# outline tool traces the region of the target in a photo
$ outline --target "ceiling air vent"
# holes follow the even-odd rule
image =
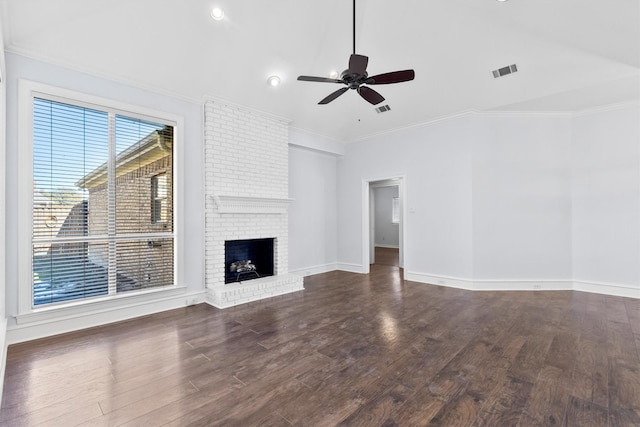
[[[381,113],[386,112],[391,110],[389,109],[391,109],[389,105],[383,105],[385,106],[376,107],[375,110],[377,113]]]
[[[516,64],[511,64],[513,65],[506,66],[492,71],[494,79],[495,78],[497,78],[505,76],[514,73],[518,71]]]

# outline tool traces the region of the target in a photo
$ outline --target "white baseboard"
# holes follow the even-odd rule
[[[495,281],[486,281],[474,281],[474,286],[473,290],[482,291],[549,291],[547,290],[561,291],[572,290],[572,282],[568,280],[533,280]]]
[[[291,270],[288,272],[300,275],[304,277],[312,275],[324,273],[337,270],[338,268],[338,263],[330,263],[326,264],[307,267]]]
[[[469,290],[473,290],[474,286],[473,281],[466,279],[457,278],[446,276],[427,275],[422,273],[410,272],[405,270],[404,278],[407,280],[422,283],[455,288]]]
[[[640,287],[634,287],[626,285],[620,285],[601,283],[581,281],[573,281],[573,290],[578,291],[617,296],[640,299]]]
[[[378,244],[373,245],[376,247],[383,248],[395,249],[399,249],[399,246],[397,245],[392,245]]]
[[[337,263],[336,268],[337,270],[356,273],[364,273],[365,271],[362,265],[361,264],[341,263]]]
[[[475,291],[530,291],[553,290],[557,291],[562,290],[573,290],[573,282],[569,280],[475,280],[445,276],[429,275],[421,273],[409,272],[405,272],[405,279],[421,283],[450,287]]]
[[[121,300],[119,305],[110,304],[88,312],[84,306],[83,310],[65,310],[31,313],[27,315],[18,316],[16,325],[7,328],[7,344],[13,344],[102,325],[125,320],[200,303],[205,301],[205,291],[187,294],[183,292],[166,297],[135,301],[123,304]]]

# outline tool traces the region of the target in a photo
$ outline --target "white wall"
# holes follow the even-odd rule
[[[289,207],[289,271],[305,275],[314,274],[335,269],[337,260],[337,207],[336,202],[337,180],[337,155],[292,144],[302,143],[301,133],[293,130],[290,134],[289,159],[289,197],[293,199]],[[313,137],[307,134],[305,138]]]
[[[571,123],[567,117],[488,117],[477,117],[473,149],[473,279],[481,280],[571,280],[571,175],[570,171]]]
[[[573,229],[573,273],[575,281],[602,285],[596,290],[607,291],[607,286],[639,288],[640,275],[640,158],[640,109],[636,105],[622,108],[579,115],[573,121],[572,151],[573,155]],[[622,289],[616,293],[627,294]]]
[[[376,246],[387,247],[399,247],[399,223],[392,223],[392,199],[399,197],[399,186],[374,187],[375,230],[374,234]]]
[[[345,156],[339,159],[338,168],[338,254],[341,268],[356,271],[364,271],[362,241],[363,181],[372,181],[401,176],[405,177],[406,234],[404,263],[405,269],[412,272],[468,278],[472,276],[471,181],[471,138],[474,124],[470,118],[463,117],[379,136],[347,145]]]
[[[411,280],[474,289],[574,289],[640,297],[640,110],[636,106],[588,114],[521,114],[506,113],[474,114],[374,137],[347,146],[345,156],[338,161],[338,251],[340,269],[364,272],[362,243],[363,205],[362,181],[406,175],[407,201],[405,277]]]
[[[202,108],[200,104],[180,100],[78,72],[13,54],[7,54],[7,186],[6,234],[7,256],[6,282],[7,316],[15,316],[18,311],[18,239],[29,239],[31,236],[19,236],[17,232],[18,212],[18,147],[21,142],[18,139],[18,79],[25,79],[87,94],[178,115],[184,117],[184,212],[187,217],[184,223],[184,238],[186,243],[184,251],[184,283],[187,294],[204,293],[203,268],[204,253],[203,246],[204,206],[203,178]],[[15,329],[15,319],[9,317],[9,330]],[[73,329],[74,325],[67,322],[59,328]],[[54,325],[47,330],[47,334],[59,332]],[[102,315],[100,322],[112,320],[109,316]],[[128,314],[140,312],[132,307]],[[159,310],[167,305],[156,305]],[[85,323],[77,326],[90,326]],[[151,303],[150,311],[155,307]]]

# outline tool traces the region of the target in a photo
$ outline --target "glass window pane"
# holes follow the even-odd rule
[[[33,203],[33,238],[49,238],[106,234],[106,218],[92,218],[92,227],[88,227],[87,215],[88,205],[93,204],[85,187],[87,174],[105,164],[108,157],[108,113],[36,98],[34,102],[33,159],[34,186]]]
[[[116,263],[118,274],[118,281],[117,292],[124,292],[157,287],[170,286],[174,285],[173,268],[173,238],[160,238],[158,239],[121,241],[117,242],[116,248],[117,258]]]
[[[108,294],[108,268],[106,263],[108,251],[108,246],[104,243],[94,243],[90,245],[84,242],[78,243],[61,243],[49,245],[34,245],[33,256],[33,305],[38,305],[59,302],[104,295]]]
[[[172,196],[171,182],[173,159],[173,127],[125,117],[117,116],[116,121],[116,233],[152,233],[173,231],[172,210],[171,202]]]

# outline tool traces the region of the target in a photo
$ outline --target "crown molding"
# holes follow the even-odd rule
[[[396,133],[401,131],[430,126],[456,119],[472,117],[485,118],[572,118],[573,112],[557,111],[544,112],[538,111],[492,111],[468,110],[465,111],[435,118],[429,120],[387,130],[373,133],[358,137],[346,140],[345,143],[354,143],[372,139],[378,137]]]
[[[640,108],[640,98],[638,100],[612,104],[581,110],[577,111],[573,113],[573,117],[579,117],[606,112],[617,111],[625,109]]]
[[[571,118],[574,114],[569,111],[509,111],[493,110],[491,111],[478,111],[473,113],[474,117],[485,118]]]
[[[376,132],[345,140],[345,143],[354,143],[363,141],[386,135],[392,134],[406,130],[430,126],[438,123],[461,118],[470,117],[474,115],[476,111],[470,110],[439,117],[425,121],[419,122],[382,131]]]
[[[52,57],[44,55],[37,55],[26,49],[12,45],[5,48],[5,53],[23,57],[32,60],[67,69],[73,72],[87,75],[93,77],[107,80],[116,83],[160,95],[165,96],[184,102],[197,105],[200,103],[200,99],[195,97],[191,97],[155,86],[146,84],[119,76],[115,74],[102,72],[91,68],[81,67],[75,64]]]

